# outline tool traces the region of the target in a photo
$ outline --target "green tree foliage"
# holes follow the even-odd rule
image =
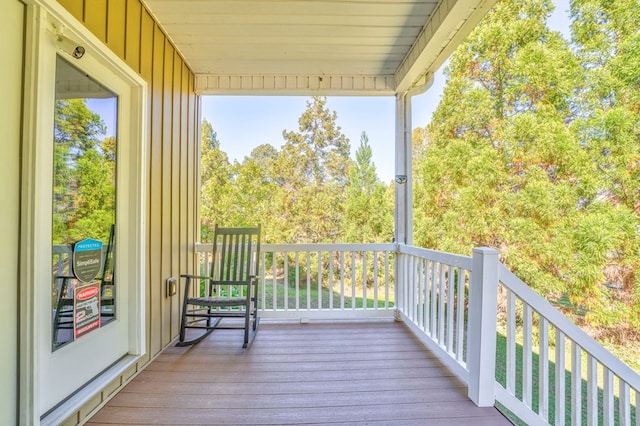
[[[581,278],[590,285],[606,284],[615,288],[603,291],[601,297],[612,312],[596,312],[598,321],[613,325],[627,322],[629,317],[640,330],[640,275],[637,271],[640,265],[640,32],[638,22],[640,3],[636,0],[576,0],[571,3],[572,35],[577,55],[585,74],[584,80],[578,88],[576,103],[577,116],[573,128],[589,157],[595,182],[593,196],[583,201],[584,209],[592,213],[579,224],[577,239],[581,245],[576,261],[583,269]],[[632,310],[623,308],[628,305],[634,306]]]
[[[389,199],[387,193],[387,187],[378,179],[372,157],[372,150],[365,132],[362,132],[360,144],[355,154],[356,158],[350,169],[349,180],[346,189],[346,205],[343,223],[344,235],[343,240],[347,242],[369,243],[390,242],[393,236],[393,198]]]
[[[285,167],[295,166],[292,170],[298,183],[322,185],[327,184],[336,184],[342,187],[346,185],[348,169],[350,162],[349,156],[350,150],[349,140],[341,132],[341,128],[337,124],[337,113],[326,108],[327,97],[314,97],[307,102],[307,108],[299,119],[299,132],[283,130],[283,136],[286,142],[282,149],[282,157],[285,162]]]
[[[259,145],[240,163],[230,164],[218,141],[210,123],[204,120],[202,124],[202,146],[201,169],[202,176],[201,199],[202,235],[205,240],[216,223],[226,226],[261,224],[263,232],[263,241],[275,243],[318,243],[323,242],[390,241],[392,233],[393,193],[378,180],[371,159],[371,149],[366,138],[358,151],[356,164],[350,160],[350,143],[337,124],[337,112],[328,110],[325,97],[313,97],[307,103],[307,107],[299,119],[299,131],[283,131],[284,143],[280,150],[268,144]],[[354,222],[345,221],[345,210]]]
[[[272,220],[272,215],[274,211],[274,196],[278,191],[278,187],[274,177],[274,166],[278,156],[277,150],[269,144],[264,144],[256,147],[242,163],[235,163],[233,167],[233,179],[231,185],[231,189],[233,196],[232,201],[228,207],[231,211],[233,216],[230,220],[236,225],[251,225],[260,224],[262,227],[263,241],[275,241],[272,235],[277,235],[279,224]]]
[[[53,244],[68,244],[86,238],[94,238],[107,243],[111,225],[115,222],[115,153],[116,143],[113,137],[104,138],[106,127],[100,116],[88,109],[85,99],[68,99],[55,101],[54,134],[53,219]]]
[[[200,166],[201,174],[201,238],[207,242],[213,235],[213,230],[216,223],[223,225],[230,223],[231,211],[230,212],[231,190],[230,181],[232,177],[232,170],[226,153],[221,150],[217,135],[212,126],[207,120],[203,119],[201,126],[201,162]]]
[[[590,320],[601,325],[620,300],[615,279],[638,284],[634,271],[638,264],[638,146],[637,69],[617,68],[615,51],[637,51],[637,44],[622,42],[613,36],[633,27],[624,16],[637,16],[637,1],[574,1],[572,7],[575,23],[577,54],[569,43],[544,24],[554,6],[550,0],[502,0],[455,52],[446,71],[448,82],[431,124],[423,131],[414,133],[415,242],[419,245],[468,255],[474,246],[490,246],[499,249],[504,261],[525,281],[552,300],[567,296],[576,304],[588,308]],[[631,316],[619,316],[613,321],[630,323]],[[616,39],[615,46],[603,39]]]
[[[285,142],[279,155],[275,167],[275,177],[278,183],[274,209],[278,212],[277,220],[284,224],[278,237],[284,242],[314,243],[339,241],[341,234],[341,226],[344,209],[344,194],[347,183],[350,164],[350,146],[349,141],[336,123],[337,115],[335,111],[331,112],[326,106],[326,97],[313,97],[307,104],[307,108],[300,117],[298,132],[290,131],[282,131]]]

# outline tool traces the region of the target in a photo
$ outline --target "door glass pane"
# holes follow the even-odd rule
[[[116,283],[114,279],[116,184],[116,147],[118,99],[116,95],[58,55],[56,66],[56,87],[54,129],[52,230],[52,274],[51,297],[52,319],[52,349],[55,350],[100,328],[116,318]]]

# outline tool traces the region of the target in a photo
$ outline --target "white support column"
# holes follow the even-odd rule
[[[412,226],[412,172],[411,167],[412,145],[411,102],[411,96],[406,92],[396,94],[396,165],[395,186],[396,190],[395,217],[395,242],[403,244],[412,244],[413,237]]]
[[[499,274],[498,269],[498,251],[490,248],[473,248],[472,272],[469,293],[469,312],[467,336],[468,341],[467,360],[467,366],[469,371],[468,396],[475,404],[481,407],[493,406],[495,402],[494,385],[495,381],[497,294]]]

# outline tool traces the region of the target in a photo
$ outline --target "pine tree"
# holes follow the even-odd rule
[[[89,237],[107,242],[111,226],[115,221],[115,138],[109,137],[105,138],[106,126],[99,114],[92,111],[88,108],[86,99],[68,99],[56,101],[54,127],[53,226],[53,244],[67,244]]]
[[[344,232],[344,241],[348,242],[369,243],[386,242],[391,241],[393,234],[393,204],[386,203],[386,186],[378,179],[372,157],[372,150],[366,133],[362,132],[359,146],[355,153],[356,159],[351,168],[349,175],[349,179],[346,189],[346,210],[343,224]]]
[[[307,108],[299,119],[299,131],[282,131],[286,141],[280,153],[275,169],[275,178],[278,182],[278,190],[276,202],[274,206],[274,219],[282,223],[282,242],[301,242],[308,243],[335,242],[339,240],[341,235],[341,226],[344,209],[344,193],[347,181],[347,174],[351,161],[349,157],[350,149],[349,140],[341,132],[341,128],[336,124],[337,116],[335,111],[331,112],[326,106],[326,97],[313,97],[307,104]]]
[[[277,243],[278,228],[282,225],[273,219],[273,200],[278,191],[277,185],[273,177],[274,171],[274,166],[278,156],[278,152],[272,145],[264,144],[253,149],[249,156],[245,157],[242,163],[236,163],[232,166],[233,174],[230,191],[232,195],[232,200],[229,206],[230,222],[235,226],[250,226],[261,225],[262,239],[265,243]]]
[[[500,250],[503,258],[523,279],[542,292],[559,296],[567,290],[562,277],[570,266],[571,254],[566,251],[571,239],[565,230],[574,213],[581,189],[575,182],[582,182],[582,165],[586,158],[565,123],[571,119],[572,87],[581,72],[567,42],[556,32],[550,31],[545,22],[553,8],[552,1],[534,0],[525,2],[505,0],[498,3],[487,17],[455,52],[447,69],[448,81],[442,100],[426,133],[426,141],[416,141],[416,154],[423,154],[416,163],[415,204],[416,242],[420,245],[469,255],[473,246],[491,246]]]
[[[201,126],[201,161],[200,165],[201,177],[201,238],[205,241],[212,237],[213,230],[216,224],[223,226],[231,226],[229,204],[232,199],[230,182],[232,178],[232,170],[226,153],[221,150],[217,135],[212,126],[207,120],[203,119]]]
[[[638,120],[638,60],[637,1],[575,0],[572,5],[574,39],[572,45],[544,24],[554,5],[546,0],[501,0],[454,54],[447,69],[448,82],[442,100],[427,131],[415,134],[415,216],[417,244],[448,251],[469,253],[473,246],[488,245],[500,250],[502,258],[515,273],[549,299],[566,297],[586,311],[588,321],[601,326],[635,323],[638,329],[638,279],[635,274],[638,264],[639,129]],[[635,286],[634,307],[623,303]],[[628,293],[616,293],[610,287],[623,287]]]
[[[575,280],[599,290],[600,297],[590,301],[590,315],[594,322],[613,327],[615,335],[620,335],[620,329],[635,327],[636,332],[640,332],[640,275],[636,272],[640,266],[640,34],[638,22],[640,3],[636,0],[574,0],[571,5],[573,43],[585,74],[584,82],[578,86],[576,108],[579,113],[573,128],[590,159],[591,170],[595,178],[591,195],[581,200],[581,207],[587,213],[577,225],[575,239],[579,248],[575,261],[580,270]]]

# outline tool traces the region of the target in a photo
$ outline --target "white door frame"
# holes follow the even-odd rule
[[[55,56],[61,48],[55,37],[61,33],[84,46],[88,60],[93,61],[103,70],[105,79],[116,78],[125,82],[130,88],[130,108],[119,108],[118,123],[128,123],[129,134],[119,135],[118,162],[117,182],[118,188],[116,213],[118,249],[116,253],[116,280],[129,283],[124,299],[128,314],[124,323],[127,329],[127,354],[123,360],[101,373],[56,412],[61,420],[78,408],[125,369],[135,363],[145,352],[145,270],[146,266],[145,227],[148,138],[146,82],[60,5],[54,0],[33,0],[28,3],[25,30],[25,78],[21,177],[20,282],[19,402],[20,424],[40,424],[41,415],[49,409],[39,393],[43,378],[48,377],[48,372],[42,372],[42,355],[51,350],[51,311],[43,309],[42,286],[51,283],[51,188],[49,184],[52,170],[51,158],[55,88]]]

